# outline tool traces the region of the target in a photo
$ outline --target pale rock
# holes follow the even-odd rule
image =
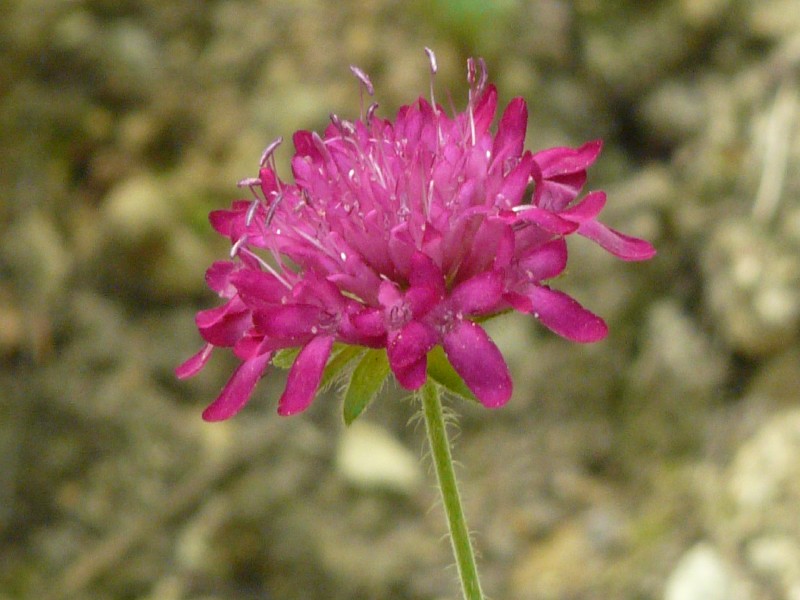
[[[356,487],[368,489],[380,489],[403,493],[410,493],[422,479],[419,461],[409,450],[383,428],[364,422],[357,422],[346,429],[340,439],[336,457],[337,468],[343,477]]]

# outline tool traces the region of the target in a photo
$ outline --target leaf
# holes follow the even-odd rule
[[[357,358],[365,352],[365,348],[354,345],[335,344],[332,355],[325,369],[320,384],[319,389],[324,390],[328,388],[349,364],[352,361]]]
[[[344,421],[348,426],[358,417],[379,392],[390,371],[387,355],[384,349],[368,349],[353,372],[345,396],[343,410]]]
[[[300,346],[295,348],[288,348],[277,351],[272,359],[272,365],[278,368],[284,369],[288,369],[290,368],[301,351]]]
[[[437,344],[429,353],[427,357],[427,372],[430,377],[445,388],[452,393],[465,399],[477,402],[478,400],[464,382],[460,375],[454,369],[448,359],[442,347]]]

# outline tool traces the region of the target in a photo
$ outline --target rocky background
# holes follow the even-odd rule
[[[299,128],[323,128],[331,111],[350,118],[359,114],[359,89],[347,66],[356,63],[372,76],[383,116],[429,90],[425,44],[437,51],[437,96],[465,106],[465,59],[483,55],[504,102],[520,94],[530,101],[529,149],[576,144],[601,136],[607,143],[589,183],[610,193],[606,222],[655,242],[660,254],[647,264],[623,264],[582,239],[574,243],[565,287],[611,324],[609,339],[588,347],[567,343],[527,319],[503,318],[491,328],[515,372],[515,398],[500,412],[453,402],[460,419],[455,451],[487,592],[495,600],[797,600],[800,596],[800,404],[800,0],[528,0],[342,0],[0,0],[0,599],[73,600],[455,600],[458,587],[420,428],[409,425],[418,407],[394,388],[355,426],[345,429],[335,397],[321,397],[305,415],[283,420],[274,412],[284,373],[272,371],[247,409],[232,422],[203,424],[200,415],[234,364],[220,353],[198,378],[179,384],[171,370],[199,346],[192,313],[216,302],[204,286],[203,269],[228,250],[207,224],[206,214],[239,196],[235,181],[254,174],[266,143]],[[289,148],[280,149],[277,161],[288,175]]]

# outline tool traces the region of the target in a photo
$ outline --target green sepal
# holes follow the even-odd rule
[[[366,349],[360,346],[345,344],[335,344],[330,358],[323,372],[319,388],[321,390],[327,389],[337,378],[348,365],[352,361],[364,353]]]
[[[478,400],[464,382],[460,375],[454,369],[441,346],[437,345],[427,354],[427,373],[432,379],[450,392],[465,399],[477,402]]]
[[[345,395],[343,409],[343,416],[346,425],[350,425],[364,410],[379,392],[390,372],[390,368],[385,349],[369,349],[364,354],[360,361],[353,371]]]
[[[302,349],[301,347],[294,347],[292,348],[287,348],[279,350],[273,356],[271,363],[275,367],[283,369],[289,369],[292,365]]]

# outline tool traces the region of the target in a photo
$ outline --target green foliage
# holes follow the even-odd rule
[[[352,374],[345,394],[343,410],[344,422],[349,425],[359,416],[380,391],[390,371],[387,355],[385,349],[369,349],[364,354],[359,363],[355,368]]]
[[[285,369],[289,369],[292,365],[300,352],[301,348],[297,347],[295,348],[288,348],[277,351],[272,359],[271,364],[278,368]]]
[[[477,401],[477,399],[466,385],[461,377],[454,369],[446,356],[442,347],[438,345],[428,353],[428,363],[427,370],[428,374],[431,378],[450,392],[458,396],[468,400]]]
[[[343,374],[344,369],[355,359],[365,353],[365,349],[363,347],[351,345],[338,344],[334,346],[331,358],[325,368],[320,385],[321,390],[327,389],[339,376]]]

